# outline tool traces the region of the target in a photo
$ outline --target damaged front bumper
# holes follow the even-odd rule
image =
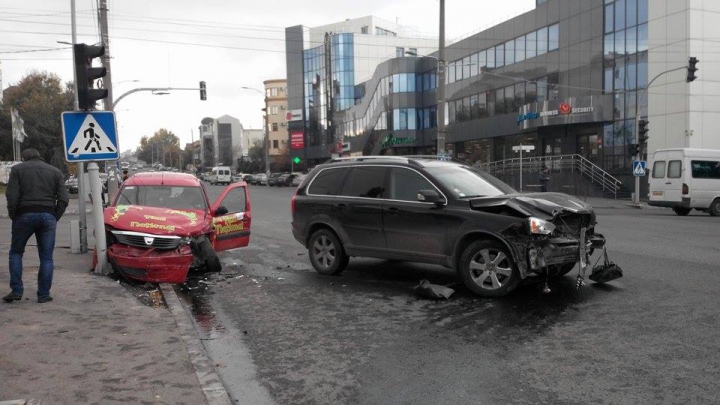
[[[144,282],[161,283],[184,283],[194,258],[190,245],[183,245],[173,250],[166,250],[141,248],[115,243],[108,248],[108,259],[117,272],[128,278]]]
[[[527,266],[530,271],[535,272],[540,272],[544,269],[550,266],[561,266],[567,264],[575,264],[581,259],[581,250],[580,248],[581,240],[565,236],[560,237],[552,237],[542,240],[536,241],[530,244],[527,249]],[[593,233],[585,236],[585,247],[584,251],[592,252],[592,250],[602,248],[605,244],[605,239],[603,235]]]

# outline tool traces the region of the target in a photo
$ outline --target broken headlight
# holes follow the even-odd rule
[[[538,218],[530,217],[528,219],[529,229],[531,234],[550,235],[555,229],[555,225],[548,221],[543,220]]]

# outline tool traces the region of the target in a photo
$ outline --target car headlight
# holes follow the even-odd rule
[[[530,233],[533,234],[550,235],[555,229],[555,225],[548,221],[543,220],[538,218],[530,217],[528,220]]]

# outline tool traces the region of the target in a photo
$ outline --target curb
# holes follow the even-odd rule
[[[198,338],[191,319],[180,301],[175,291],[170,284],[164,283],[159,285],[167,306],[177,325],[194,369],[199,381],[208,404],[213,405],[230,405],[232,402],[215,369],[214,365],[205,352],[202,342]]]

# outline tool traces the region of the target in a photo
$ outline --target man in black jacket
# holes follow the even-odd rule
[[[20,300],[23,294],[22,271],[22,260],[27,241],[35,233],[40,261],[37,296],[39,304],[51,301],[50,291],[53,275],[53,255],[57,222],[62,216],[69,202],[68,192],[64,184],[62,171],[44,162],[36,149],[25,149],[22,154],[23,163],[13,166],[6,191],[8,213],[12,221],[12,239],[9,257],[10,286],[13,291],[2,299],[6,302]]]

